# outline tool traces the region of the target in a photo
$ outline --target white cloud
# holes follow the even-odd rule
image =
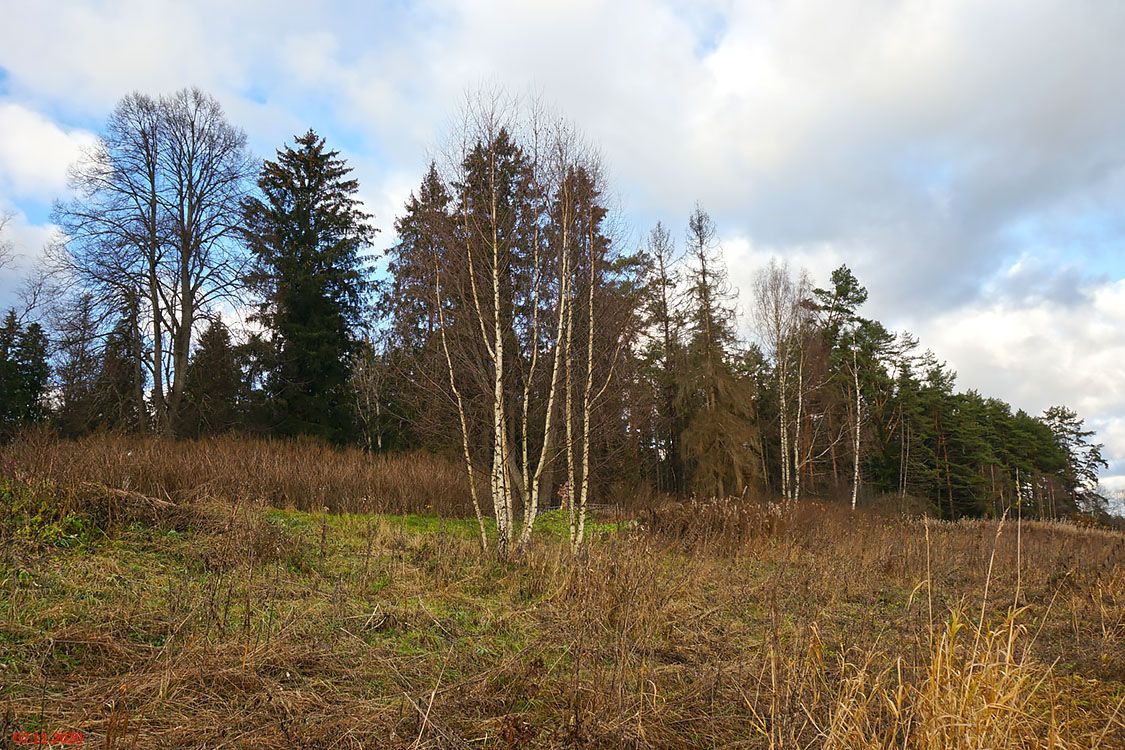
[[[935,317],[918,329],[924,340],[958,367],[964,380],[991,393],[1005,393],[1017,403],[1038,410],[1063,401],[1087,414],[1102,412],[1115,407],[1125,409],[1125,382],[1119,376],[1125,353],[1125,280],[1097,285],[1087,291],[1088,302],[1071,306],[1046,299],[1025,307],[1004,301],[976,304]]]
[[[15,206],[0,196],[0,215],[9,217],[0,240],[9,243],[14,254],[13,262],[0,270],[0,311],[6,310],[8,306],[16,304],[18,291],[22,282],[30,275],[40,255],[58,230],[54,225],[37,225],[29,221],[26,215]]]
[[[193,84],[233,91],[249,82],[253,58],[267,43],[260,20],[287,13],[282,3],[237,3],[210,1],[189,4],[140,0],[121,0],[111,3],[18,3],[5,8],[5,22],[0,28],[0,65],[7,71],[12,89],[18,95],[55,101],[71,112],[107,111],[123,94],[135,89],[157,93]]]
[[[19,104],[0,102],[0,198],[6,196],[10,199],[27,198],[49,201],[65,190],[67,169],[79,156],[84,148],[91,146],[96,138],[84,130],[63,128],[41,114]]]
[[[1119,499],[1120,510],[1118,512],[1125,514],[1125,417],[1115,416],[1093,420],[1089,426],[1097,430],[1097,440],[1104,442],[1106,449],[1104,457],[1110,465],[1101,478],[1101,483],[1107,488],[1122,493]]]

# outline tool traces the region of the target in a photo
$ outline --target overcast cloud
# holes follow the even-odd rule
[[[0,0],[0,207],[17,211],[13,237],[24,254],[24,265],[0,280],[0,303],[8,302],[16,280],[49,234],[49,203],[65,190],[66,166],[92,137],[117,99],[134,88],[155,94],[195,84],[217,95],[261,155],[312,125],[352,159],[388,245],[395,213],[418,179],[466,89],[489,83],[538,92],[601,145],[635,242],[656,219],[680,228],[696,199],[715,214],[735,283],[746,289],[757,267],[779,254],[824,280],[836,264],[847,261],[872,293],[867,312],[895,328],[911,330],[960,373],[959,382],[1036,413],[1056,402],[1074,406],[1098,429],[1113,462],[1108,483],[1125,488],[1125,386],[1119,374],[1125,344],[1125,4],[1103,0],[922,1],[770,0],[766,2],[421,2],[86,2],[25,3]]]

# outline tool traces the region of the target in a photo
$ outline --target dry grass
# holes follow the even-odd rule
[[[119,748],[519,747],[946,748],[1125,748],[1125,535],[1055,523],[940,522],[848,514],[837,506],[710,503],[663,507],[644,516],[637,527],[605,527],[584,561],[573,560],[548,519],[529,555],[509,563],[479,556],[470,523],[413,516],[335,515],[272,510],[258,498],[227,497],[161,507],[118,496],[119,512],[104,514],[94,492],[74,495],[63,514],[42,503],[40,486],[9,478],[5,499],[22,521],[6,523],[0,582],[0,711],[6,731],[78,729],[96,746]],[[51,525],[70,530],[79,517],[99,527],[64,549]]]
[[[10,475],[54,483],[61,487],[96,484],[178,502],[212,498],[247,498],[277,507],[319,511],[326,507],[332,512],[430,513],[453,516],[473,513],[463,467],[457,462],[423,454],[373,457],[355,448],[336,448],[311,440],[286,441],[224,436],[170,443],[157,437],[105,435],[78,441],[59,440],[46,431],[26,433],[9,445],[0,446],[0,469]]]

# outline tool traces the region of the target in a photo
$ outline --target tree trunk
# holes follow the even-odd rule
[[[860,444],[862,413],[862,406],[861,395],[859,386],[857,354],[853,343],[853,378],[855,394],[855,418],[854,441],[853,445],[854,453],[853,484],[852,488],[851,507],[853,511],[856,510],[860,477]]]
[[[435,262],[435,300],[438,311],[441,342],[446,361],[450,387],[455,397],[462,438],[462,449],[474,512],[478,524],[479,540],[482,553],[487,551],[487,539],[483,516],[477,492],[474,469],[469,446],[469,433],[462,395],[456,383],[455,372],[447,340],[441,289],[441,275]]]

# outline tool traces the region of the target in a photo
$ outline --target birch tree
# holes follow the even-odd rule
[[[612,378],[614,362],[625,341],[619,326],[602,326],[615,262],[613,244],[603,231],[606,213],[601,201],[603,178],[594,154],[569,124],[544,112],[536,103],[522,103],[503,95],[470,96],[442,165],[433,167],[399,225],[403,239],[392,251],[392,285],[413,304],[424,299],[425,311],[408,320],[406,310],[394,312],[391,328],[397,341],[413,340],[415,362],[432,361],[444,374],[439,379],[423,364],[409,365],[412,386],[436,396],[450,418],[435,429],[457,426],[450,447],[462,456],[484,544],[484,514],[495,518],[499,555],[528,546],[536,518],[561,481],[572,490],[568,518],[574,549],[581,548],[585,532],[585,508],[596,489],[592,467],[596,459],[597,408]],[[415,291],[429,287],[425,297]]]
[[[823,483],[817,483],[817,466],[827,458],[833,465],[833,479],[837,477],[836,456],[847,437],[847,420],[840,418],[837,397],[833,382],[835,375],[832,343],[812,313],[815,307],[810,298],[810,282],[803,271],[798,277],[798,300],[797,320],[790,349],[792,362],[789,367],[793,373],[794,408],[792,436],[792,479],[790,499],[799,501],[804,493],[822,491]]]
[[[611,240],[606,233],[605,223],[608,211],[601,201],[603,180],[599,163],[589,157],[568,170],[564,192],[573,197],[575,223],[571,235],[573,241],[564,246],[567,270],[574,274],[566,283],[566,328],[563,361],[565,368],[567,468],[567,484],[571,499],[568,505],[572,549],[578,553],[584,542],[588,501],[592,490],[594,422],[595,410],[603,400],[636,319],[635,314],[614,315],[611,309],[618,296],[612,293]],[[580,435],[573,423],[580,419]],[[577,438],[580,449],[577,453],[573,448]],[[575,348],[584,337],[582,351]],[[585,335],[578,339],[576,331]]]
[[[771,259],[766,268],[759,272],[754,281],[752,303],[753,315],[758,334],[774,364],[775,385],[778,399],[779,472],[782,495],[787,499],[794,499],[796,490],[795,465],[792,437],[795,425],[792,394],[794,378],[801,373],[793,373],[794,345],[801,318],[801,295],[799,286],[794,280],[787,263]]]
[[[514,140],[509,101],[482,97],[468,102],[459,150],[453,165],[460,194],[455,211],[454,247],[445,260],[449,269],[455,264],[461,272],[454,281],[461,304],[457,313],[464,318],[471,335],[459,337],[462,363],[479,362],[485,365],[481,371],[466,372],[485,386],[490,448],[486,455],[488,483],[500,555],[509,555],[513,541],[514,507],[513,437],[510,423],[512,363],[515,352],[514,312],[517,293],[516,261],[536,218],[525,211],[529,177],[522,150]],[[468,423],[464,399],[458,395],[458,409],[467,445]],[[439,311],[443,305],[439,271],[434,274]],[[448,360],[452,389],[458,377],[451,356]],[[465,461],[472,482],[473,462],[471,453]],[[449,335],[442,320],[442,331],[448,347]]]

